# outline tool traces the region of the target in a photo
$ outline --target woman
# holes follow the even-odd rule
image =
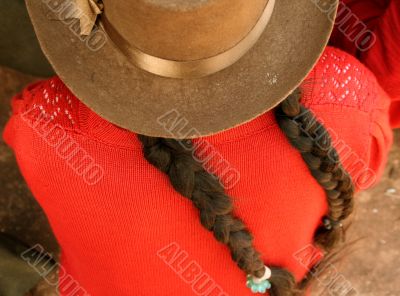
[[[371,70],[354,57],[338,49],[325,46],[332,29],[337,2],[291,1],[175,1],[90,1],[73,2],[27,1],[29,11],[43,49],[59,76],[33,85],[12,100],[14,113],[5,131],[5,139],[15,151],[18,162],[30,188],[46,212],[62,250],[59,288],[62,295],[80,294],[103,295],[250,295],[255,292],[273,295],[295,295],[303,292],[315,273],[312,268],[343,240],[343,222],[353,211],[354,191],[370,187],[381,175],[392,139],[388,109],[400,90],[395,87],[399,77],[396,69],[378,80],[385,81],[385,91]],[[381,33],[361,59],[375,71],[387,74],[386,69],[373,63],[383,51],[379,46],[393,39]],[[399,4],[387,3],[385,21],[374,24],[376,32],[387,30],[399,16]],[[395,63],[398,45],[391,45],[391,62]],[[342,44],[339,37],[332,41]]]

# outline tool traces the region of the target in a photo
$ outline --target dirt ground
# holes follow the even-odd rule
[[[348,235],[348,241],[358,240],[346,258],[333,266],[354,289],[358,295],[367,296],[395,296],[400,295],[400,133],[398,133],[383,180],[374,188],[359,195],[357,209],[351,229]],[[31,195],[22,177],[19,172],[11,150],[0,139],[0,231],[13,234],[22,240],[33,245],[38,243],[45,247],[47,251],[53,254],[57,254],[58,247],[45,217],[40,208]],[[34,80],[33,77],[26,76],[10,70],[0,68],[0,133],[1,133],[9,115],[9,105],[11,96],[21,90],[23,86]],[[53,295],[53,293],[43,282],[33,295]],[[328,290],[321,295],[333,295]],[[321,279],[317,279],[320,283],[320,288],[324,287]]]

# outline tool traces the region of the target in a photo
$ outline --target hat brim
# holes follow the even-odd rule
[[[257,43],[248,53],[232,66],[212,75],[194,79],[181,79],[165,78],[149,73],[134,66],[109,39],[100,49],[94,51],[64,22],[48,17],[52,12],[42,1],[26,0],[29,13],[42,48],[56,72],[73,93],[86,105],[103,118],[121,127],[143,135],[172,138],[190,138],[214,134],[247,122],[273,108],[285,98],[301,83],[317,62],[327,43],[333,27],[334,16],[338,4],[337,0],[328,1],[335,11],[325,12],[311,0],[278,0],[268,26]],[[169,125],[165,125],[163,119],[169,121]],[[171,130],[175,122],[175,129]]]

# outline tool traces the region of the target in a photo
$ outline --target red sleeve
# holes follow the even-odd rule
[[[396,0],[397,1],[392,1],[389,7],[386,11],[375,31],[377,37],[377,41],[368,52],[363,53],[362,57],[363,61],[375,74],[380,83],[386,91],[392,97],[392,102],[390,111],[392,127],[400,128],[400,37],[400,2]]]
[[[359,57],[361,51],[357,48],[368,47],[370,44],[364,44],[364,40],[366,40],[375,29],[380,19],[384,14],[391,0],[341,0],[339,6],[337,16],[335,22],[335,27],[330,40],[330,44],[355,56]]]
[[[400,1],[396,0],[342,0],[338,12],[335,29],[332,35],[331,44],[359,58],[376,76],[380,84],[391,97],[390,118],[392,128],[400,128],[400,42],[398,41],[400,33]]]

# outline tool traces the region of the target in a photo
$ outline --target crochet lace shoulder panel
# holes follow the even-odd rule
[[[75,130],[79,129],[79,109],[83,107],[80,102],[61,81],[58,77],[39,82],[27,87],[20,96],[15,97],[13,104],[18,109],[13,111],[21,112],[35,120],[40,119],[45,121],[49,121],[53,124],[57,124],[68,130]]]
[[[328,47],[324,52],[319,61],[302,85],[303,93],[303,103],[308,106],[317,105],[325,105],[329,104],[354,108],[366,112],[371,112],[378,97],[378,83],[373,73],[354,57],[338,49]]]

